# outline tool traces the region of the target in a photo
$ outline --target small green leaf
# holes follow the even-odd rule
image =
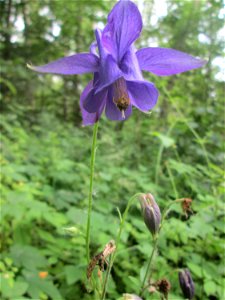
[[[216,296],[216,293],[218,289],[216,284],[215,282],[211,280],[209,282],[208,280],[204,282],[204,289],[207,295],[207,296],[212,295],[212,296]]]

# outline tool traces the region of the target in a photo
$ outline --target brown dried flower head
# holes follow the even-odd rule
[[[170,283],[167,279],[163,278],[163,279],[157,281],[155,285],[158,291],[162,294],[163,294],[166,299],[168,299],[168,295],[171,288],[171,284]]]
[[[106,244],[103,250],[92,258],[87,268],[87,277],[89,280],[91,276],[94,269],[98,264],[99,268],[99,271],[103,272],[104,270],[104,265],[105,263],[108,264],[106,260],[106,258],[114,252],[116,248],[115,243],[112,239],[110,242]],[[100,276],[100,275],[98,272],[98,276]]]
[[[190,198],[183,198],[183,201],[181,203],[182,209],[186,217],[188,217],[189,212],[190,213],[193,213],[191,206],[193,200]]]

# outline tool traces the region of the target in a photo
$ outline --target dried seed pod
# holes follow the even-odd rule
[[[144,221],[147,227],[150,231],[153,236],[154,237],[158,232],[161,220],[161,213],[159,207],[156,202],[152,194],[148,193],[149,194],[142,194],[142,197],[141,195],[140,199],[142,210]]]
[[[194,297],[194,293],[195,289],[193,280],[192,279],[191,275],[188,269],[186,269],[179,272],[179,280],[180,286],[182,290],[184,297],[190,300]]]
[[[138,296],[134,294],[123,294],[123,296],[124,298],[122,299],[127,300],[141,300],[143,299]]]
[[[187,219],[189,214],[189,213],[193,213],[191,206],[192,204],[192,199],[188,198],[184,198],[182,202],[181,203],[182,209],[186,217]]]
[[[92,258],[87,268],[87,278],[90,279],[93,271],[97,264],[99,267],[99,269],[102,273],[104,270],[104,266],[105,262],[107,264],[106,258],[114,252],[116,248],[115,243],[112,239],[110,242],[106,244],[104,250],[99,253]]]
[[[158,291],[162,294],[163,294],[166,299],[168,299],[168,295],[171,288],[171,286],[170,282],[166,279],[163,278],[163,279],[157,281],[155,285]]]

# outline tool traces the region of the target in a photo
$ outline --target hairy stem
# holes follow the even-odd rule
[[[115,259],[116,253],[117,252],[120,240],[125,221],[127,217],[128,212],[133,202],[137,197],[141,195],[141,193],[137,193],[139,194],[136,194],[132,197],[129,200],[126,208],[123,214],[120,224],[120,226],[118,234],[116,238],[116,249],[112,255],[110,259],[109,265],[107,269],[105,279],[103,285],[102,295],[101,300],[104,300],[105,298],[108,282],[110,273]]]
[[[91,155],[90,172],[90,183],[89,187],[88,206],[88,215],[87,219],[86,236],[86,251],[87,263],[89,263],[90,259],[90,229],[91,219],[92,203],[93,185],[94,170],[95,160],[96,149],[97,135],[98,127],[98,123],[97,121],[94,125],[92,143]]]

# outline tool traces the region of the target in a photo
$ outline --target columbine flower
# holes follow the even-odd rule
[[[194,283],[192,279],[191,275],[188,269],[186,269],[179,272],[179,280],[180,286],[183,292],[184,297],[190,300],[194,297],[194,293],[195,289],[194,287]]]
[[[90,48],[90,53],[82,53],[63,58],[42,66],[28,66],[33,70],[38,72],[70,75],[88,73],[94,73],[93,80],[88,83],[81,96],[80,103],[83,121],[83,125],[92,125],[98,120],[104,110],[108,119],[113,120],[125,120],[132,114],[132,105],[145,113],[154,107],[157,101],[158,96],[158,92],[153,83],[145,81],[142,75],[142,70],[151,72],[157,75],[163,76],[176,74],[200,67],[206,62],[179,51],[167,48],[144,48],[137,51],[132,43],[140,36],[142,28],[142,19],[139,11],[135,4],[128,0],[121,0],[113,8],[108,17],[108,22],[103,31],[99,30],[95,31],[96,39],[97,43],[93,43]]]
[[[148,193],[149,194],[142,194],[140,198],[140,199],[144,221],[147,227],[154,237],[158,232],[161,220],[161,215],[159,207],[156,202],[152,194]]]

